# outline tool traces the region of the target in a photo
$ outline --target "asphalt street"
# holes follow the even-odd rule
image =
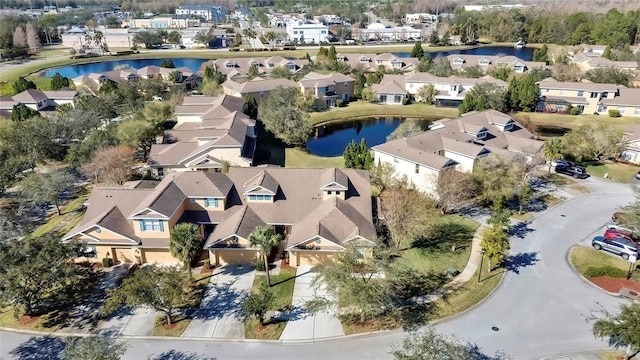
[[[570,200],[538,216],[519,235],[512,238],[512,263],[499,288],[485,301],[471,310],[435,326],[439,332],[455,334],[477,345],[487,354],[501,349],[515,360],[537,359],[565,353],[607,348],[607,343],[594,338],[586,317],[600,305],[611,309],[625,301],[605,294],[575,276],[566,258],[568,249],[602,227],[610,219],[611,213],[635,199],[632,190],[627,186],[593,180],[584,185],[602,193],[585,195]],[[281,359],[285,358],[310,359],[390,359],[389,350],[406,336],[402,331],[395,331],[360,337],[349,337],[338,340],[280,344],[280,342],[251,342],[150,339],[123,339],[130,344],[124,360],[153,359],[181,359],[185,360],[208,359]],[[60,339],[36,337],[30,335],[0,332],[0,359],[56,359],[55,354],[61,347]]]

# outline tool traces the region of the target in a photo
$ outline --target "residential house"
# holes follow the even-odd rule
[[[240,98],[253,97],[258,103],[267,97],[272,90],[278,87],[289,87],[298,88],[298,85],[293,81],[286,79],[264,79],[259,77],[253,79],[253,80],[241,83],[229,79],[222,84],[224,94]]]
[[[371,90],[375,93],[378,102],[382,104],[395,105],[402,105],[408,96],[407,92],[404,85],[405,75],[400,75],[386,74],[380,84],[375,84],[371,86]]]
[[[387,42],[394,41],[414,41],[422,38],[422,29],[418,28],[418,29],[408,26],[399,27],[387,26],[381,23],[376,22],[370,24],[364,29],[354,25],[351,29],[352,31],[352,38],[361,41],[383,41]]]
[[[609,110],[618,110],[622,116],[640,117],[640,89],[636,88],[631,88],[621,87],[618,91],[618,95],[612,98],[608,97],[601,100],[598,105],[598,111],[604,114],[608,113]]]
[[[226,75],[228,80],[229,79],[239,82],[248,80],[248,75],[252,67],[255,67],[255,72],[260,76],[268,76],[272,70],[280,66],[283,66],[293,73],[296,73],[309,63],[307,59],[289,59],[279,56],[272,56],[270,57],[242,58],[225,58],[214,60],[204,63],[201,67],[201,73],[209,66],[214,66],[220,72]]]
[[[156,263],[178,263],[169,252],[170,231],[178,223],[188,222],[198,224],[201,237],[205,238],[204,250],[208,255],[212,264],[255,264],[258,258],[258,249],[250,245],[248,238],[256,226],[271,225],[284,238],[276,251],[276,258],[286,258],[291,266],[310,266],[330,262],[333,256],[351,242],[359,246],[371,246],[376,236],[373,220],[369,172],[359,170],[267,168],[241,168],[231,167],[228,174],[196,172],[172,173],[158,183],[146,181],[128,183],[121,187],[95,187],[87,203],[87,210],[80,224],[63,237],[63,241],[78,239],[87,243],[86,254],[89,261],[98,261],[107,257],[119,262]]]
[[[534,139],[532,134],[508,115],[494,110],[487,110],[480,112],[471,112],[455,119],[444,119],[434,122],[427,131],[411,136],[390,141],[373,147],[375,163],[388,163],[394,166],[396,176],[404,176],[419,190],[437,196],[437,186],[441,173],[450,169],[467,173],[472,172],[478,159],[492,154],[508,158],[522,157],[522,161],[531,161],[541,149],[543,142]]]
[[[369,73],[376,72],[379,67],[382,66],[387,70],[404,72],[414,71],[419,61],[417,58],[404,58],[398,57],[390,53],[372,54],[361,54],[349,53],[345,54],[339,53],[337,56],[337,60],[347,63],[352,68],[362,67],[365,72]]]
[[[116,70],[99,73],[90,73],[73,78],[72,81],[77,89],[85,86],[94,91],[98,91],[101,85],[108,81],[112,81],[116,83],[126,82],[134,82],[139,79],[136,69],[126,69],[122,70]]]
[[[547,78],[537,83],[540,90],[540,100],[537,106],[537,111],[552,112],[567,112],[573,107],[579,108],[580,113],[589,114],[605,112],[607,107],[604,103],[610,99],[614,99],[620,96],[620,90],[626,87],[621,85],[611,84],[603,84],[587,82],[560,82],[552,78]]]
[[[453,69],[460,71],[470,67],[477,66],[485,72],[491,68],[502,67],[506,67],[518,74],[524,73],[534,68],[542,68],[546,67],[546,63],[540,62],[526,61],[514,56],[499,56],[477,55],[453,54],[446,57],[448,59]]]
[[[17,103],[23,104],[32,109],[38,111],[42,111],[55,110],[58,106],[67,104],[74,106],[76,97],[79,94],[74,90],[41,91],[36,89],[28,89],[13,96],[12,100]]]
[[[640,165],[640,124],[632,124],[625,130],[622,145],[622,151],[620,155],[620,158],[625,161],[638,165]]]
[[[596,54],[596,56],[585,52],[576,54],[571,57],[571,61],[579,67],[583,71],[587,71],[599,68],[615,68],[626,71],[635,72],[638,68],[638,62],[634,61],[613,61]]]
[[[19,105],[19,102],[18,102],[7,96],[0,96],[0,118],[9,118],[11,117],[11,113],[13,110],[14,106]]]
[[[217,97],[201,96],[188,96],[184,98],[182,105],[176,106],[174,111],[177,118],[176,125],[171,129],[165,131],[162,144],[153,144],[151,148],[148,162],[152,169],[153,175],[160,177],[165,176],[171,172],[198,171],[220,171],[226,161],[235,166],[247,167],[253,165],[253,161],[256,145],[255,121],[248,118],[242,111],[244,100],[223,94]]]
[[[160,78],[165,81],[168,85],[182,87],[188,90],[195,88],[202,82],[202,78],[199,74],[193,73],[188,67],[170,68],[166,68],[158,66],[147,66],[137,70],[138,77],[145,79],[156,78]]]
[[[582,53],[583,53],[589,56],[594,56],[599,57],[603,56],[607,46],[605,45],[594,45],[586,44],[582,43],[578,47],[582,48]]]
[[[315,99],[314,107],[321,109],[335,106],[338,99],[347,103],[354,95],[355,79],[347,75],[335,72],[328,74],[321,74],[314,72],[310,72],[298,82],[302,93]]]

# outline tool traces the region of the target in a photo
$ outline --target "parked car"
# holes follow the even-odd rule
[[[634,240],[631,233],[620,229],[608,228],[603,235],[605,239],[610,240],[618,238],[626,238],[630,240]]]
[[[624,260],[628,260],[632,256],[637,257],[638,251],[636,243],[628,239],[624,238],[618,238],[609,240],[602,236],[596,236],[592,241],[592,245],[594,249],[599,250],[604,250],[621,256]]]
[[[636,180],[640,180],[640,171],[636,173],[634,177],[635,177]]]
[[[557,160],[553,160],[551,161],[551,165],[555,167],[560,166],[571,166],[576,165],[573,163],[565,159],[561,159]]]
[[[571,176],[575,178],[583,179],[589,177],[589,175],[584,167],[577,165],[570,165],[568,166],[556,166],[555,168],[555,172]]]

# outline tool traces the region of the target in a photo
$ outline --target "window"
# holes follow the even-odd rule
[[[162,220],[161,220],[142,219],[144,220],[140,220],[140,230],[144,232],[163,232],[164,230],[164,224]]]
[[[606,91],[602,93],[602,98],[607,98],[608,96],[608,91],[607,93]]]
[[[419,166],[420,168],[419,164],[416,164],[415,167],[415,173],[418,174],[419,174]]]
[[[347,88],[348,86],[348,82],[344,82],[344,87]]]
[[[577,94],[578,97],[580,97],[584,96],[584,91],[578,91]]]
[[[91,245],[86,245],[83,250],[83,251],[82,255],[87,258],[97,258],[97,250],[95,246]]]
[[[590,94],[590,98],[596,98],[598,97],[598,93],[596,92],[591,92]]]
[[[506,125],[505,124],[504,130],[507,131],[511,131],[513,127],[513,125],[514,124],[510,123]]]
[[[298,34],[298,31],[294,30],[293,34],[294,32],[294,35],[296,35]]]
[[[272,196],[268,195],[249,195],[249,200],[252,201],[259,201],[272,200],[273,198]]]
[[[219,207],[219,199],[215,198],[206,198],[205,197],[204,202],[205,207]]]
[[[195,198],[190,198],[190,202],[192,203],[196,203],[197,201],[197,199]]]
[[[483,139],[485,138],[487,134],[486,131],[482,131],[478,133],[476,137],[479,139]]]
[[[618,107],[618,110],[621,115],[624,115],[626,111],[626,107]]]
[[[394,98],[394,102],[397,103],[401,103],[402,101],[402,96],[400,95],[395,95]]]
[[[634,115],[640,115],[640,107],[636,107],[634,113]]]
[[[328,196],[329,195],[332,195],[332,191],[328,190],[330,191],[327,191]]]
[[[158,176],[161,177],[164,175],[164,169],[162,168],[158,168],[157,171]]]
[[[341,191],[335,191],[336,196],[337,195],[341,195]]]
[[[324,34],[328,33],[325,31],[327,30],[323,30],[319,33]]]

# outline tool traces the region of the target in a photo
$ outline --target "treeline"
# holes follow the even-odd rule
[[[485,37],[497,42],[514,42],[521,39],[530,43],[548,43],[564,45],[577,45],[582,43],[606,45],[614,49],[622,49],[640,41],[640,9],[623,13],[615,9],[610,10],[604,14],[595,14],[583,12],[579,12],[568,15],[548,11],[511,9],[507,11],[486,11],[482,12],[458,10],[456,16],[450,20],[451,32],[457,35],[472,24],[479,37]]]

